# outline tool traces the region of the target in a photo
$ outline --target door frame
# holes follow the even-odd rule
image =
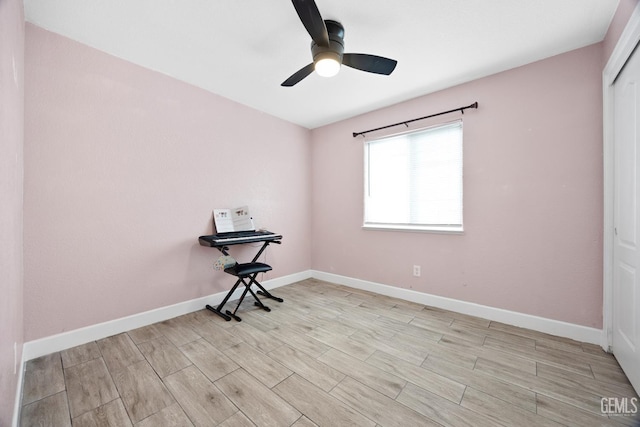
[[[603,139],[604,195],[603,270],[603,330],[601,346],[607,351],[612,351],[613,321],[613,285],[614,209],[614,146],[614,83],[618,75],[640,41],[640,1],[636,6],[605,67],[603,71]]]

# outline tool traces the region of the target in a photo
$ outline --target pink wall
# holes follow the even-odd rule
[[[446,297],[597,328],[602,326],[602,220],[603,203],[601,60],[602,44],[597,44],[439,92],[312,131],[313,193],[312,265],[314,269]],[[479,110],[469,110],[464,116],[464,235],[363,230],[363,145],[361,137],[354,140],[351,133],[470,104],[479,101]],[[458,113],[418,123],[424,125],[460,118]],[[412,265],[422,265],[422,278],[412,277]]]
[[[25,340],[32,340],[227,290],[233,277],[213,271],[212,264],[219,251],[199,246],[197,236],[212,233],[211,216],[212,208],[249,205],[258,227],[265,227],[284,234],[283,244],[270,246],[266,260],[275,267],[265,280],[310,269],[310,214],[310,131],[160,74],[138,67],[27,23],[26,27],[25,120],[25,215],[24,219],[25,273]],[[241,261],[255,254],[255,247],[238,254]]]
[[[604,47],[604,60],[603,69],[611,55],[619,38],[623,31],[635,7],[639,4],[640,0],[619,0],[618,8],[611,22],[603,43]]]
[[[1,197],[0,206],[0,426],[9,426],[11,423],[18,382],[23,340],[23,240],[22,236],[23,222],[23,144],[24,110],[23,105],[24,83],[24,22],[22,1],[18,0],[0,1],[0,193]],[[17,347],[17,364],[14,356],[14,342]]]

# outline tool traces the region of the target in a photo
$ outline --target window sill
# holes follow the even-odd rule
[[[460,235],[464,234],[464,230],[462,226],[425,226],[415,225],[393,224],[365,224],[361,228],[365,230],[389,231],[420,232],[442,234],[453,234]]]

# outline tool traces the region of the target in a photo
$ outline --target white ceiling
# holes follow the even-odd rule
[[[315,0],[323,18],[337,20],[345,26],[345,52],[368,53],[397,59],[398,65],[391,76],[376,75],[344,67],[335,78],[323,78],[312,74],[294,87],[283,88],[279,84],[296,71],[311,62],[310,39],[290,0],[24,0],[26,21],[131,62],[168,75],[262,111],[308,128],[314,128],[468,81],[601,41],[604,37],[619,0]]]

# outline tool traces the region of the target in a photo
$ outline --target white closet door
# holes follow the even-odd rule
[[[640,53],[637,47],[614,82],[614,160],[615,164],[614,215],[613,301],[613,352],[625,372],[636,390],[640,390],[640,208],[640,172]]]

